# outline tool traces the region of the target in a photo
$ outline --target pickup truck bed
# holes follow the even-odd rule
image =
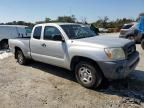
[[[22,38],[10,39],[9,44],[11,46],[10,49],[14,54],[16,48],[21,48],[21,49],[23,52],[25,56],[26,57],[31,59],[30,48],[30,37],[24,37],[26,38]]]

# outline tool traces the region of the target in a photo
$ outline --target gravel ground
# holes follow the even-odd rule
[[[11,54],[9,50],[0,50],[0,60],[4,59],[10,56],[12,56],[12,52]]]
[[[28,66],[20,66],[11,54],[11,53],[3,53],[6,51],[1,51],[0,54],[0,108],[144,108],[144,82],[143,84],[144,78],[144,52],[138,44],[137,48],[140,53],[141,59],[136,71],[131,74],[128,79],[120,81],[115,81],[110,83],[109,87],[104,89],[96,90],[91,90],[84,88],[78,84],[73,76],[69,71],[56,67],[41,63],[35,62],[30,63]],[[8,56],[3,56],[6,55]]]

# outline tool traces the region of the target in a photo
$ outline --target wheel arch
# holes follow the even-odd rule
[[[17,59],[17,51],[20,51],[18,50],[22,51],[21,48],[20,48],[16,46],[15,48],[15,52],[14,53],[15,59]]]
[[[89,62],[95,65],[95,67],[99,69],[101,72],[101,73],[103,76],[104,78],[104,75],[100,67],[97,62],[87,57],[79,56],[74,56],[71,61],[70,66],[71,71],[75,71],[74,70],[76,66],[76,63],[77,65],[80,61],[84,61]]]
[[[2,43],[5,42],[8,44],[9,39],[5,38],[0,41],[0,45],[2,46]]]
[[[2,42],[3,41],[7,41],[7,43],[9,39],[5,38],[0,41]]]

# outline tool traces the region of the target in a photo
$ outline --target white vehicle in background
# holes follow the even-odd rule
[[[8,46],[8,41],[9,39],[13,39],[19,37],[30,37],[31,33],[31,28],[27,27],[29,26],[17,25],[0,25],[0,48],[3,49],[8,49],[9,45]]]
[[[99,32],[102,33],[107,33],[108,31],[108,29],[103,28],[99,28]]]

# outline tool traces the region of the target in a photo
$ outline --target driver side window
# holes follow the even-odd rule
[[[55,27],[50,26],[46,26],[44,30],[44,40],[49,40],[60,41],[61,38],[62,40],[61,32]]]

